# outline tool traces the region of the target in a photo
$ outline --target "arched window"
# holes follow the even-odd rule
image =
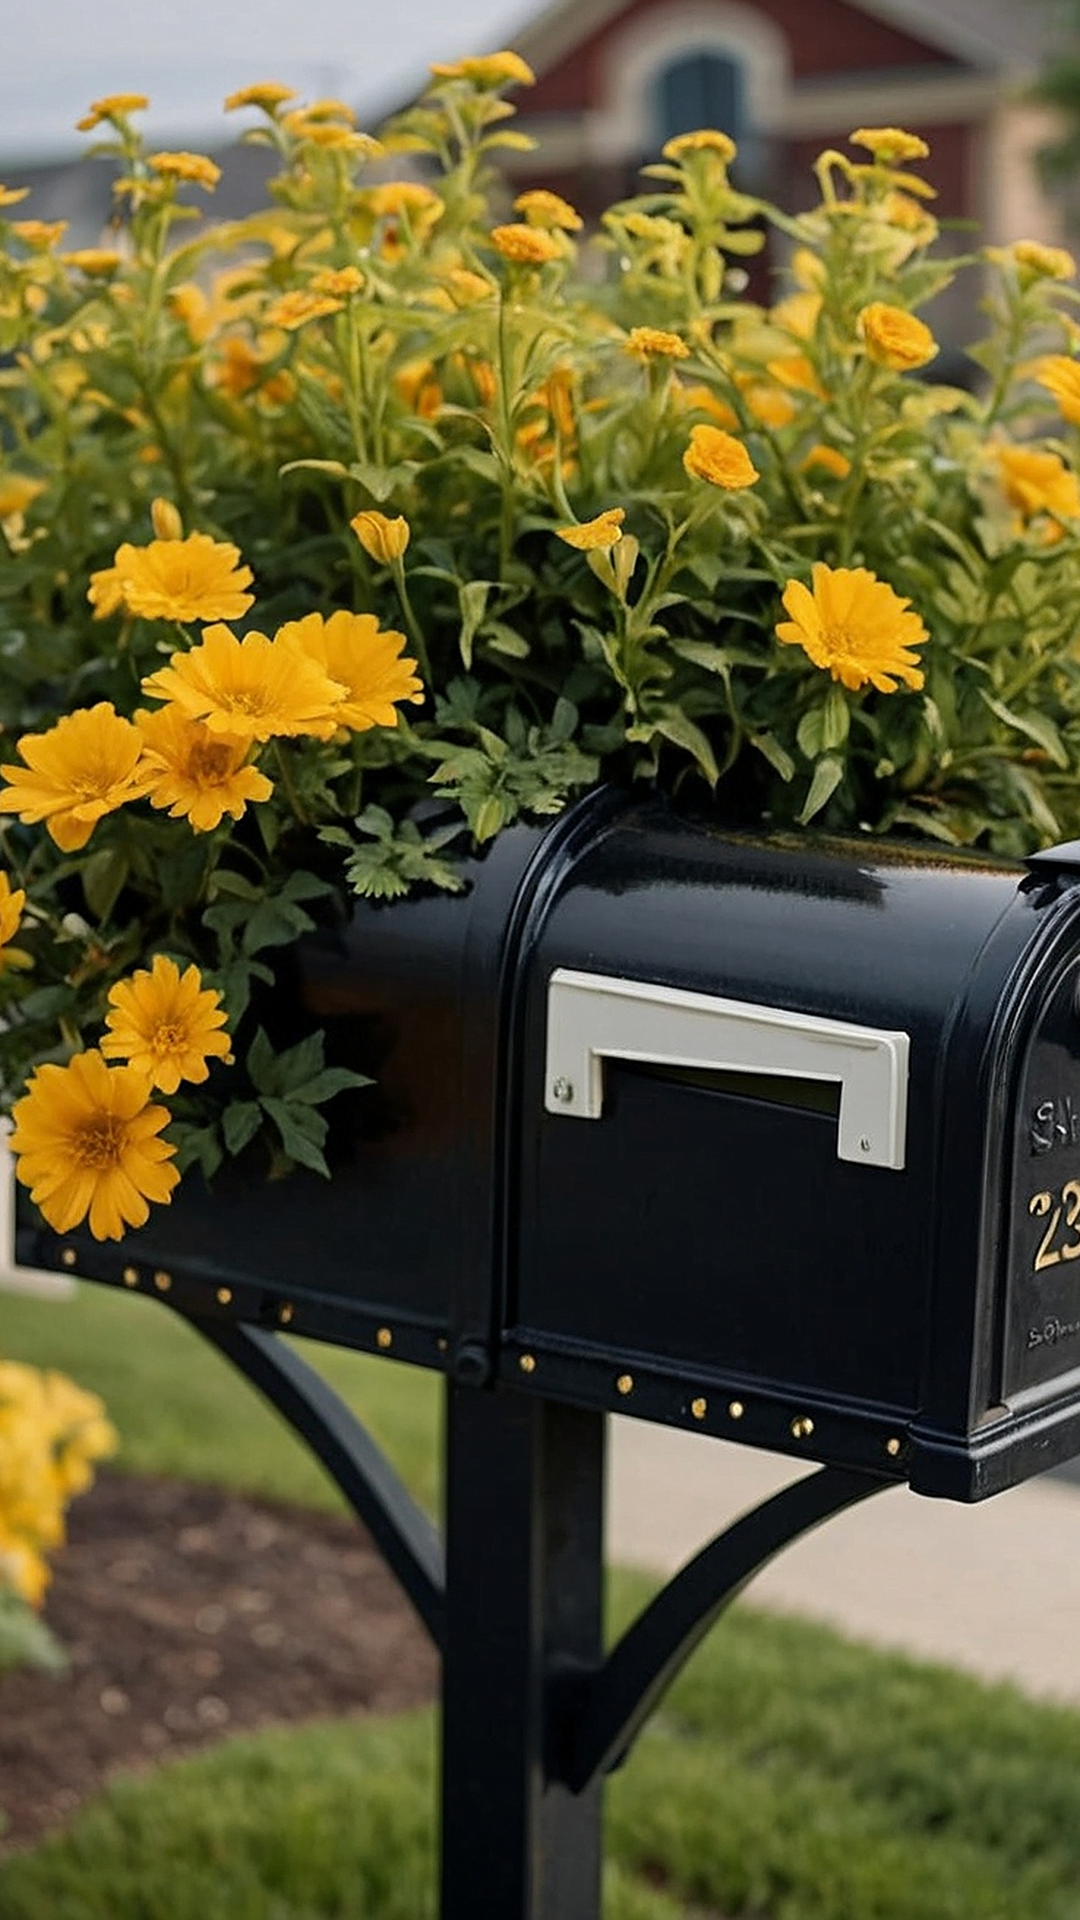
[[[712,127],[730,134],[740,150],[734,170],[735,183],[750,191],[762,187],[763,143],[756,135],[749,116],[745,63],[725,52],[697,50],[686,52],[664,66],[654,82],[654,112],[658,147],[677,134]]]

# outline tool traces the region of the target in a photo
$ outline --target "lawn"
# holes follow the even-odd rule
[[[608,1793],[606,1920],[986,1920],[1077,1920],[1080,1915],[1080,1717],[934,1667],[850,1645],[822,1628],[738,1607],[708,1637]],[[358,1724],[321,1724],[231,1741],[192,1761],[116,1785],[76,1819],[67,1833],[0,1867],[2,1920],[430,1920],[434,1913],[432,1830],[434,1722],[425,1714]],[[0,1300],[0,1351],[63,1365],[106,1392],[125,1437],[125,1466],[229,1479],[303,1501],[329,1496],[280,1424],[160,1307],[88,1289],[71,1305]],[[431,1498],[435,1419],[431,1382],[397,1365],[317,1350],[420,1492]],[[628,1618],[648,1590],[639,1575],[614,1580],[613,1614]]]

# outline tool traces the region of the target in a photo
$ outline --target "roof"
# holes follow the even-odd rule
[[[953,58],[994,73],[1030,72],[1039,66],[1052,41],[1051,10],[1034,0],[963,0],[845,0],[847,4],[903,30]],[[513,45],[540,71],[625,10],[630,0],[553,0],[513,37]]]

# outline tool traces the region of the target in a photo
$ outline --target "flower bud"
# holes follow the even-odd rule
[[[181,540],[183,536],[183,524],[178,510],[174,504],[161,497],[156,497],[151,504],[151,522],[155,537],[160,540]]]
[[[410,539],[410,526],[402,515],[391,519],[378,511],[362,511],[354,516],[350,524],[364,550],[370,557],[384,565],[390,565],[404,554]]]

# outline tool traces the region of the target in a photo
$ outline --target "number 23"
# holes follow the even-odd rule
[[[1059,1200],[1048,1191],[1038,1192],[1031,1197],[1028,1208],[1029,1214],[1038,1217],[1051,1216],[1035,1257],[1033,1271],[1038,1272],[1061,1262],[1080,1258],[1080,1181],[1070,1180],[1062,1187]],[[1077,1236],[1073,1242],[1056,1249],[1053,1245],[1063,1210],[1067,1227]]]

